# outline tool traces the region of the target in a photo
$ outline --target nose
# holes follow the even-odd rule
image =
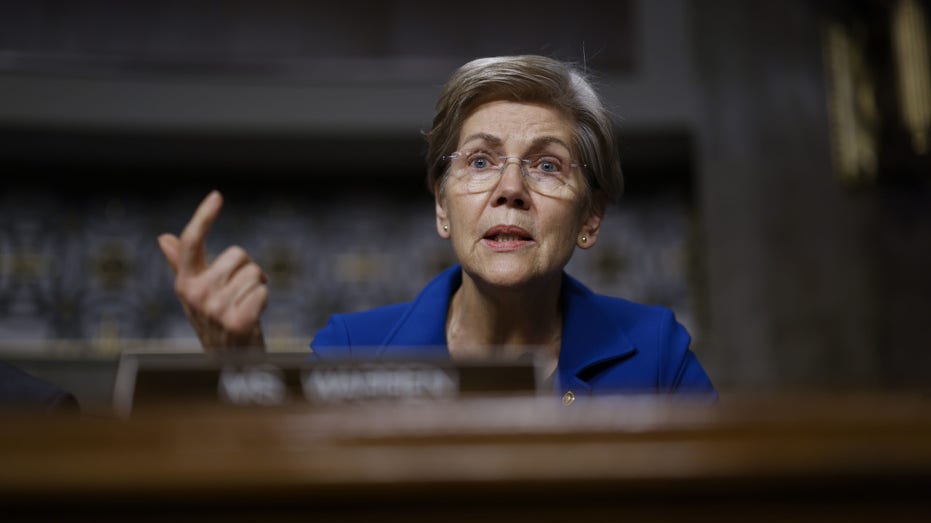
[[[502,172],[492,200],[492,206],[507,206],[525,210],[529,208],[530,201],[528,192],[523,174],[523,164],[519,158],[506,158],[505,162],[502,166]],[[517,166],[512,170],[511,165]]]

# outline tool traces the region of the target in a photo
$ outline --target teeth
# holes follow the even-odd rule
[[[498,235],[494,238],[499,242],[516,241],[520,239],[518,236],[512,235]]]

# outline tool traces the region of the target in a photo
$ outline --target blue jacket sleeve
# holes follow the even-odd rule
[[[683,326],[677,322],[672,311],[667,310],[659,324],[659,333],[660,347],[663,347],[662,353],[667,359],[660,367],[660,378],[662,388],[672,393],[682,393],[692,395],[708,395],[717,399],[717,393],[710,379],[702,367],[694,353],[690,349],[691,337]]]

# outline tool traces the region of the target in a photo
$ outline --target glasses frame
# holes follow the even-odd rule
[[[540,191],[537,185],[537,181],[534,177],[530,176],[528,167],[532,162],[540,157],[551,156],[558,157],[558,155],[542,153],[528,157],[523,157],[512,155],[503,155],[491,153],[484,153],[488,156],[498,158],[501,162],[500,167],[489,167],[490,170],[497,171],[499,177],[495,180],[495,184],[500,180],[508,166],[512,163],[510,160],[517,160],[521,175],[523,179],[529,181],[529,186],[538,192],[547,193],[544,191]],[[474,153],[481,151],[481,149],[456,151],[442,157],[443,160],[452,163],[452,161],[462,158],[467,159]],[[571,159],[566,159],[565,164],[569,169],[584,168],[588,168],[588,165]],[[568,184],[568,178],[567,180],[554,189],[560,189]],[[483,190],[488,190],[495,185],[491,183],[488,188]]]

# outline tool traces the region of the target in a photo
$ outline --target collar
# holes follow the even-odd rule
[[[616,323],[605,314],[604,306],[598,303],[599,297],[582,284],[563,272],[562,290],[563,320],[562,345],[559,358],[558,373],[562,386],[591,392],[586,380],[599,367],[628,358],[636,353],[636,349]],[[402,348],[403,356],[430,357],[450,357],[446,345],[446,320],[451,297],[462,283],[462,270],[457,264],[441,273],[423,289],[387,336],[377,354],[383,358],[389,347]]]

